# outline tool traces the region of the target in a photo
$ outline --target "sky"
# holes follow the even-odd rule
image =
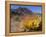
[[[34,12],[41,13],[42,7],[40,6],[33,6],[29,5],[31,6],[27,6],[17,5],[11,5],[11,9],[16,9],[20,7],[24,7],[30,9],[28,10],[32,10],[32,12]]]

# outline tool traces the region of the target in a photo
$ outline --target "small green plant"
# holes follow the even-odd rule
[[[19,21],[20,22],[21,21],[19,16],[16,16],[15,21]]]
[[[15,21],[18,21],[19,20],[19,16],[16,16]]]

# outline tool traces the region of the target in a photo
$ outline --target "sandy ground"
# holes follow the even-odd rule
[[[15,17],[17,16],[15,16],[11,18],[11,32],[19,32],[24,31],[23,24],[23,20],[20,21],[22,22],[15,21]],[[41,19],[41,17],[39,17],[39,22]],[[26,18],[29,19],[26,17],[24,17],[26,21]]]

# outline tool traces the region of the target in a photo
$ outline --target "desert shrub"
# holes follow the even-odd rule
[[[26,20],[24,20],[24,25],[25,29],[29,29],[31,31],[32,30],[37,31],[37,30],[39,26],[40,21],[39,20],[38,17],[34,18],[32,21],[31,18]]]

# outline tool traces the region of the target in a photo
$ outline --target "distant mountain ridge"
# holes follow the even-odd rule
[[[28,14],[32,14],[32,11],[26,8],[19,7],[19,8],[12,10],[11,8],[12,13],[17,14],[22,14],[20,15]]]
[[[11,9],[11,13],[13,14],[20,15],[31,14],[35,14],[31,11],[33,10],[30,10],[27,8],[20,7],[16,9]],[[40,15],[42,14],[39,13],[35,13]]]

